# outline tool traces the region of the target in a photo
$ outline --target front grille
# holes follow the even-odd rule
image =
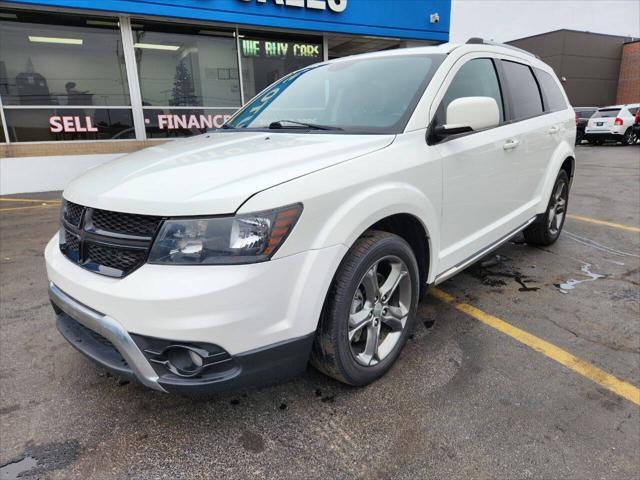
[[[142,215],[122,213],[110,211],[95,209],[92,215],[93,226],[98,230],[102,230],[130,235],[147,236],[153,236],[162,218],[158,217]]]
[[[80,205],[70,202],[65,201],[63,206],[64,211],[63,215],[66,220],[72,225],[77,227],[80,223],[82,216],[84,208]]]
[[[121,270],[128,273],[139,266],[145,259],[147,254],[147,250],[132,250],[114,247],[93,243],[89,243],[87,247],[87,260],[98,265]]]
[[[146,260],[154,236],[162,221],[162,217],[115,212],[85,207],[65,200],[62,207],[60,245],[61,252],[75,263],[90,271],[108,276],[123,277],[140,267]]]

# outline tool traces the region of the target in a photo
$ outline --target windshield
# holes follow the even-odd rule
[[[603,110],[598,110],[593,116],[592,118],[607,118],[616,117],[617,115],[620,111],[620,109],[601,109]]]
[[[226,124],[226,128],[245,129],[271,129],[275,131],[308,130],[338,130],[348,133],[398,133],[402,131],[434,72],[443,59],[443,55],[405,55],[399,56],[355,59],[317,65],[292,73],[263,91],[241,110]]]

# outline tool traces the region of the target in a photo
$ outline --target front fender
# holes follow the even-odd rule
[[[329,216],[317,235],[312,248],[322,248],[340,243],[350,248],[361,235],[375,223],[385,218],[398,214],[408,214],[418,219],[425,231],[430,247],[430,265],[435,266],[436,257],[433,253],[438,251],[439,245],[439,214],[432,202],[420,191],[412,185],[395,182],[390,182],[376,185],[360,191],[346,200]]]

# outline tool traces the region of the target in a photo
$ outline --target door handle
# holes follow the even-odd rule
[[[548,134],[552,135],[558,133],[560,131],[559,127],[555,126],[549,127]]]
[[[517,148],[520,143],[520,141],[516,139],[510,139],[503,145],[503,149],[506,150],[511,150]]]

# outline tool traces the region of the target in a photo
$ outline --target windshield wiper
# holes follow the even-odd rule
[[[296,121],[292,120],[286,120],[282,120],[271,122],[268,128],[271,129],[300,128],[298,127],[287,127],[282,124],[284,123],[288,123],[311,129],[317,130],[338,131],[343,131],[343,129],[339,127],[330,126]]]

